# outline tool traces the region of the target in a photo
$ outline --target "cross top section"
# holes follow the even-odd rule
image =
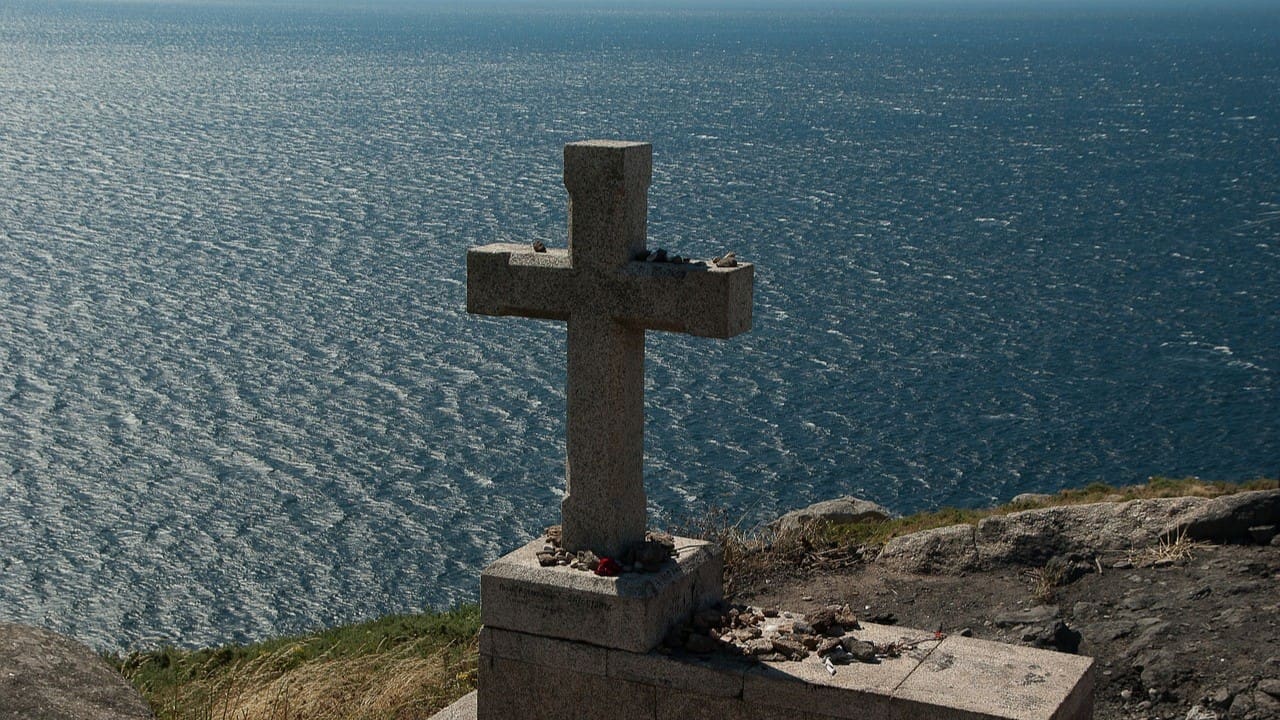
[[[568,144],[564,150],[564,183],[570,195],[568,249],[545,248],[541,243],[497,243],[470,249],[467,255],[467,310],[474,313],[565,320],[568,325],[566,496],[562,504],[563,544],[569,551],[590,550],[602,556],[617,557],[645,539],[646,503],[643,484],[644,374],[644,333],[646,328],[728,339],[751,328],[753,265],[744,263],[722,268],[706,262],[646,262],[647,189],[651,179],[652,147],[647,143],[596,140]]]

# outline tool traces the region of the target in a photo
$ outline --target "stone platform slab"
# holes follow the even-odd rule
[[[1083,720],[1092,717],[1094,678],[1091,658],[961,637],[936,638],[931,632],[867,624],[855,636],[878,643],[904,641],[910,648],[899,657],[883,659],[881,663],[837,666],[833,676],[817,657],[795,662],[757,663],[724,655],[706,657],[663,655],[656,651],[642,654],[488,628],[481,635],[481,690],[436,716],[436,720],[488,720],[517,717],[529,720],[574,719],[627,720],[985,720]]]
[[[577,641],[594,646],[644,653],[656,647],[671,627],[686,620],[695,610],[717,603],[722,597],[722,558],[719,547],[710,542],[676,537],[677,558],[655,573],[630,573],[611,578],[562,566],[541,567],[535,555],[545,544],[539,539],[493,562],[481,575],[481,620],[486,628],[519,632],[542,637]]]

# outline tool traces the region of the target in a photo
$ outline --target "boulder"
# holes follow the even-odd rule
[[[1040,566],[1057,555],[1119,553],[1157,544],[1163,536],[1160,529],[1183,521],[1197,508],[1211,501],[1199,497],[1176,497],[1062,506],[1028,510],[984,519],[978,523],[975,535],[977,553],[984,567],[1014,564]]]
[[[1194,511],[1165,524],[1162,528],[1162,536],[1175,538],[1184,534],[1189,539],[1225,543],[1248,543],[1258,541],[1257,533],[1250,530],[1280,525],[1280,490],[1261,490],[1226,495],[1204,502]],[[1273,538],[1267,537],[1268,542]]]
[[[47,630],[0,622],[0,720],[141,720],[153,717],[147,704],[135,689],[91,649],[75,641]]]
[[[894,538],[887,543],[876,558],[877,563],[899,571],[923,574],[955,574],[978,567],[980,560],[975,540],[973,525],[959,524],[914,533]]]
[[[849,524],[862,522],[887,520],[890,516],[890,512],[879,504],[851,496],[843,497],[819,502],[804,508],[788,512],[770,525],[780,533],[795,532],[813,523],[840,524]]]
[[[1045,503],[1054,500],[1057,496],[1051,494],[1037,493],[1022,493],[1012,498],[1010,504],[1014,505],[1033,504]]]

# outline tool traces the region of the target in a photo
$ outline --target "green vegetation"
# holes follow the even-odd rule
[[[472,605],[441,613],[387,617],[369,622],[248,645],[189,651],[167,647],[111,660],[145,696],[160,720],[405,720],[428,717],[474,687],[478,655],[479,607]]]
[[[159,720],[422,720],[474,688],[478,661],[479,607],[465,606],[448,612],[394,617],[254,644],[190,651],[166,648],[110,659],[148,699]],[[1194,495],[1212,497],[1247,490],[1280,488],[1278,480],[1259,480],[1238,484],[1157,477],[1140,486],[1114,487],[1100,483],[1023,502],[978,510],[947,508],[879,522],[834,526],[814,526],[782,536],[765,527],[746,532],[722,511],[711,512],[678,533],[719,540],[725,550],[727,592],[765,577],[804,567],[833,567],[855,563],[894,536],[960,523],[974,523],[988,516],[1056,505]],[[1060,578],[1046,568],[1035,591],[1050,597]],[[1162,553],[1187,552],[1184,546],[1171,544]]]

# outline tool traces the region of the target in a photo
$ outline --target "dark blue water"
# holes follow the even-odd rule
[[[649,245],[703,258],[731,249],[757,264],[755,330],[728,342],[649,334],[646,480],[655,524],[669,524],[719,505],[750,525],[814,500],[852,492],[904,512],[946,505],[972,506],[1097,481],[1134,484],[1155,473],[1239,480],[1280,472],[1280,13],[1257,6],[1060,8],[883,6],[807,11],[367,8],[30,2],[0,5],[0,619],[46,624],[106,648],[242,640],[474,598],[481,566],[557,519],[563,474],[564,329],[554,322],[470,317],[464,311],[464,249],[491,241],[565,241],[561,145],[590,136],[650,140],[656,148]]]

